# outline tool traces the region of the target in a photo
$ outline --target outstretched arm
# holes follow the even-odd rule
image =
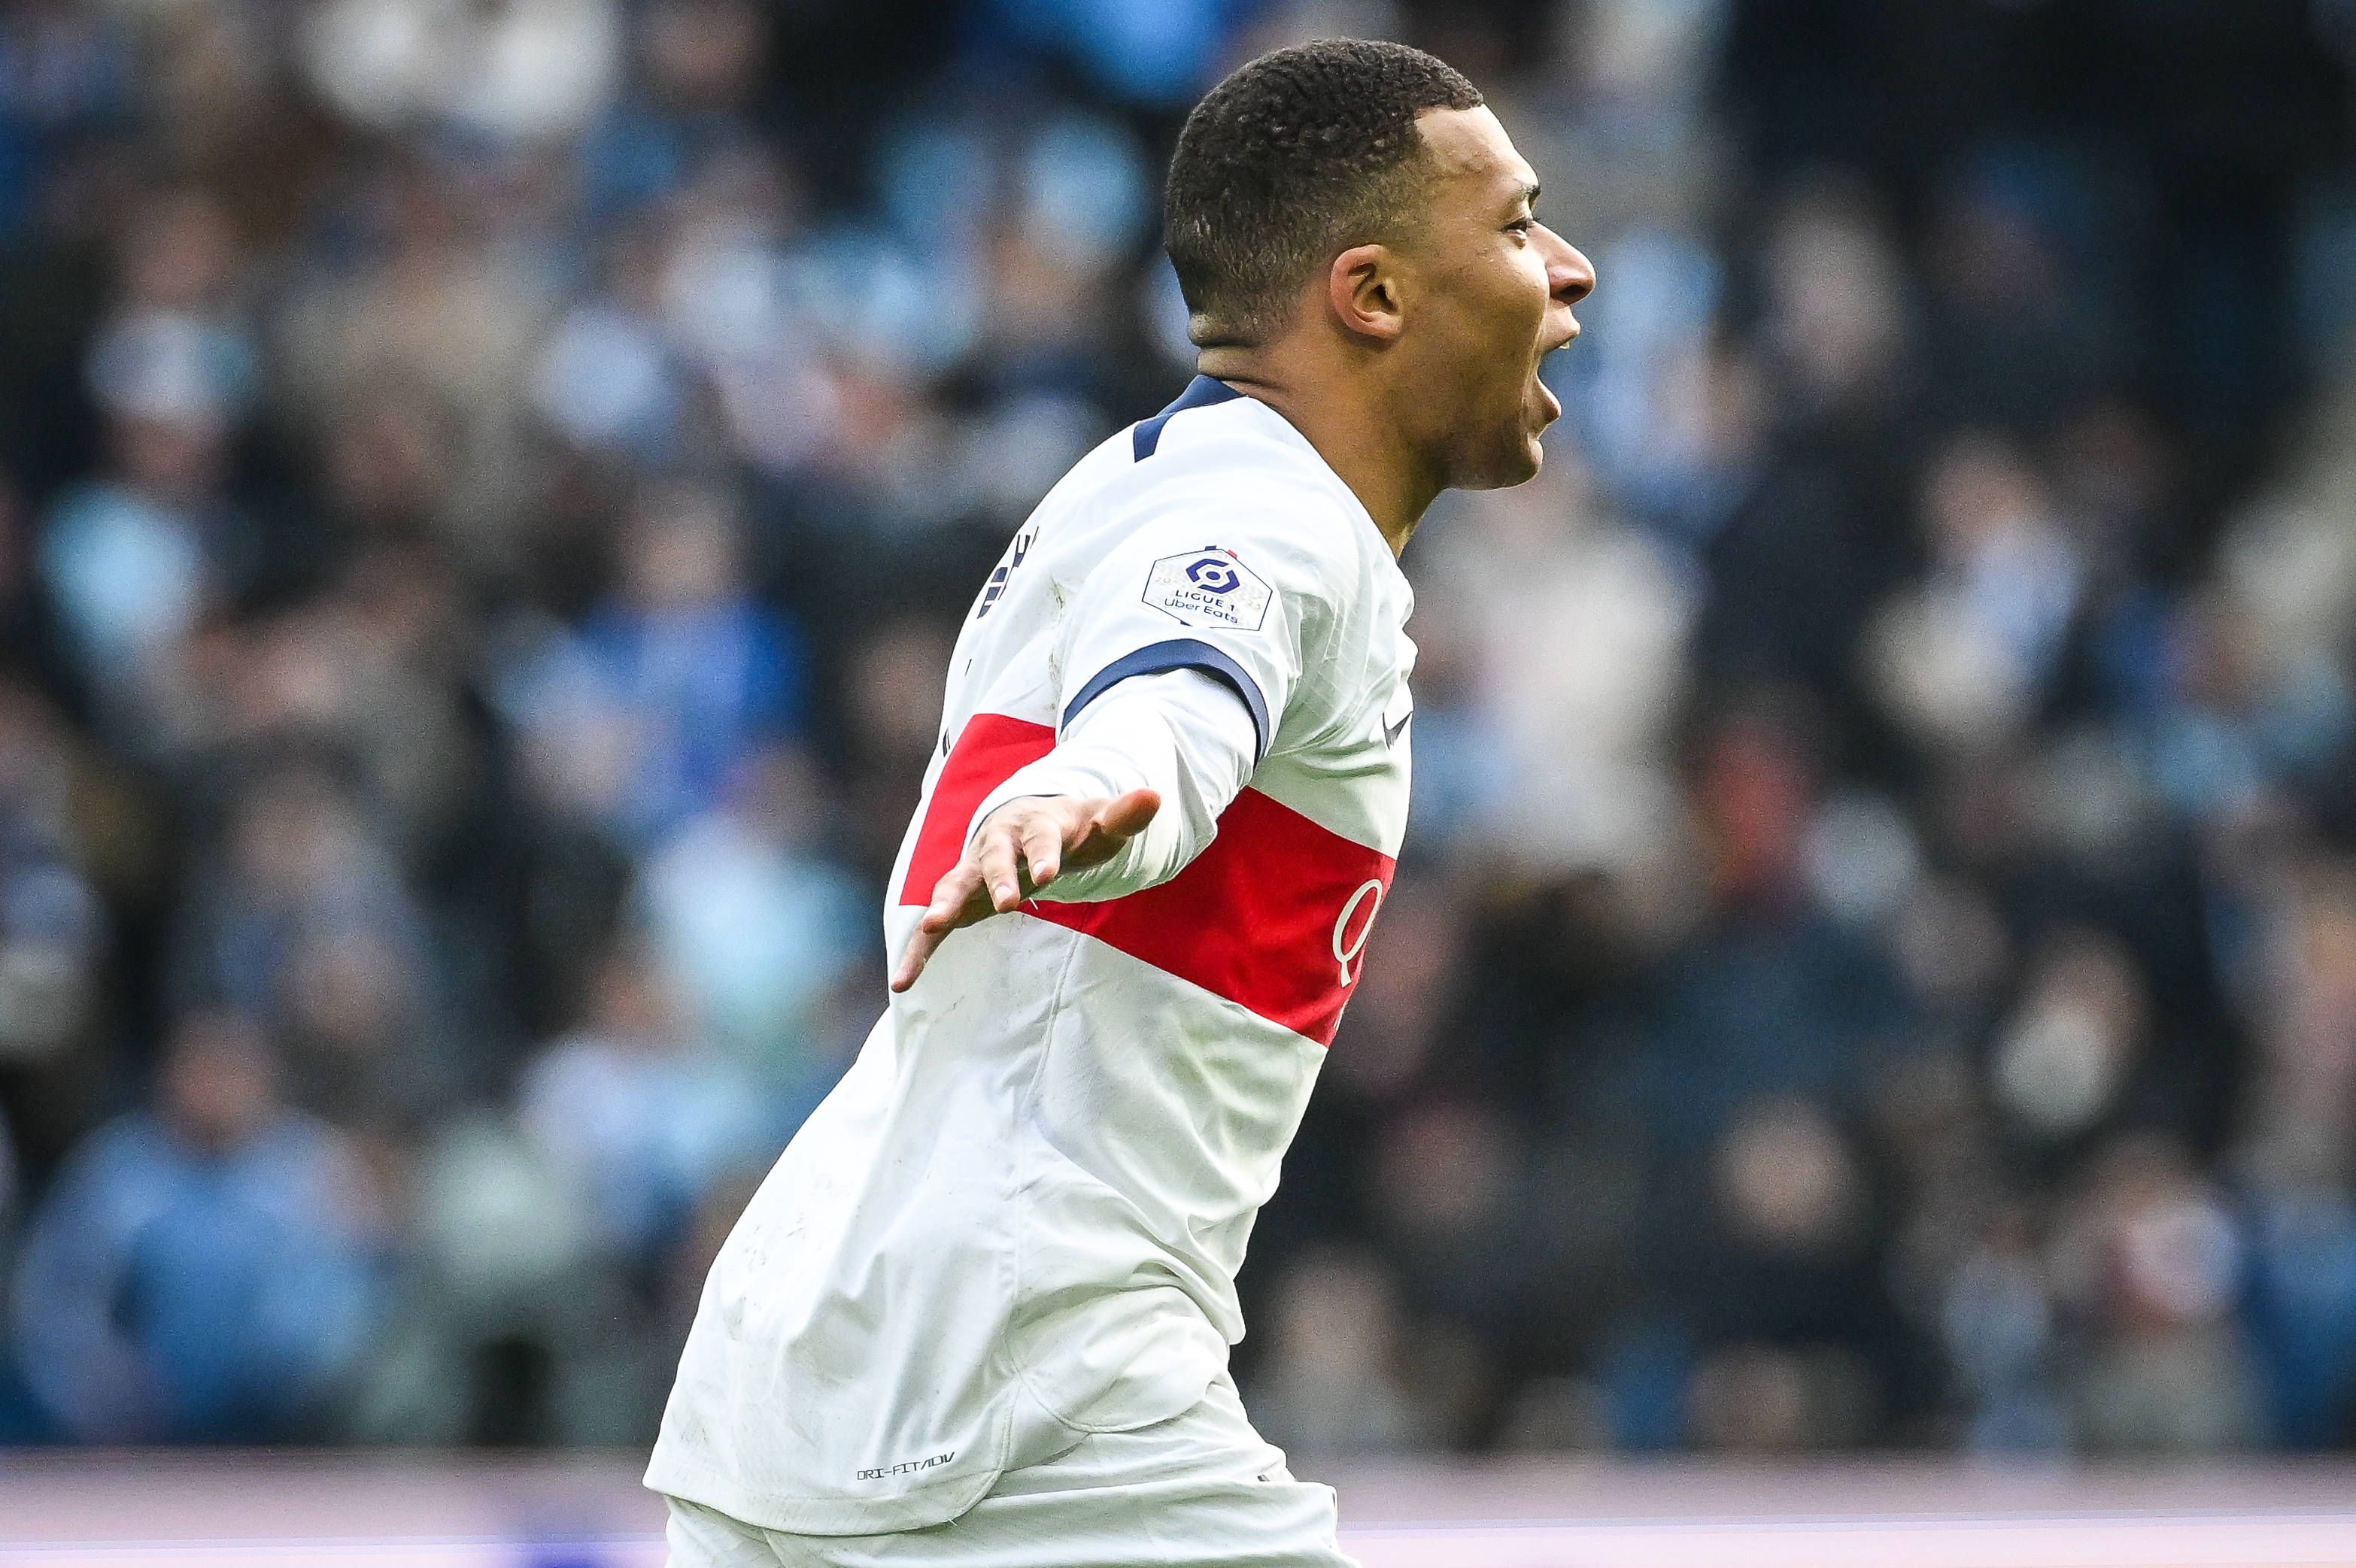
[[[895,967],[891,987],[905,992],[948,934],[1036,897],[1055,901],[1089,901],[1123,896],[1173,878],[1212,840],[1218,817],[1251,775],[1258,738],[1253,716],[1233,688],[1194,669],[1178,669],[1133,677],[1106,692],[1073,720],[1055,752],[1017,773],[981,803],[964,858],[941,880]]]

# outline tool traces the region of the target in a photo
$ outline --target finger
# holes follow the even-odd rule
[[[947,930],[928,931],[921,922],[913,933],[890,979],[890,989],[896,994],[910,988],[921,974],[930,956],[948,934]]]
[[[937,881],[933,899],[920,917],[890,980],[891,990],[905,991],[911,986],[947,935],[991,913],[991,902],[982,887],[981,871],[969,859],[956,866]]]
[[[1087,820],[1076,843],[1064,855],[1065,864],[1075,867],[1093,866],[1111,858],[1127,841],[1148,826],[1160,808],[1160,795],[1151,789],[1132,790],[1102,805]]]
[[[968,910],[981,900],[981,872],[970,859],[957,865],[937,882],[933,898],[919,922],[919,927],[939,936],[969,922]]]
[[[1063,835],[1057,821],[1044,813],[1028,819],[1023,826],[1023,855],[1033,889],[1042,888],[1054,881],[1060,873],[1063,850]]]
[[[1018,908],[1023,899],[1019,877],[1016,829],[1012,824],[995,824],[986,827],[977,848],[980,877],[995,910],[1003,913]]]
[[[1130,791],[1111,801],[1097,813],[1097,823],[1100,830],[1124,841],[1144,829],[1158,813],[1162,799],[1155,790],[1141,788]]]

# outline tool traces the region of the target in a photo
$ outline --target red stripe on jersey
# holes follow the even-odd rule
[[[1083,933],[1323,1044],[1330,1044],[1358,974],[1368,932],[1393,880],[1394,858],[1338,835],[1258,791],[1247,788],[1228,805],[1211,845],[1168,883],[1116,900],[1077,903],[1028,901],[1023,910],[1037,918]],[[1052,729],[986,713],[970,720],[946,762],[926,814],[900,902],[921,904],[962,853],[973,810],[1011,773],[1053,749]]]
[[[1261,793],[1247,788],[1226,807],[1213,842],[1168,883],[1113,901],[1077,903],[1032,902],[1025,909],[1038,917],[1085,933],[1323,1044],[1330,1044],[1359,969],[1367,933],[1393,879],[1393,858],[1337,835]]]

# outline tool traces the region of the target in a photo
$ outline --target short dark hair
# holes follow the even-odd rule
[[[1405,222],[1427,166],[1416,121],[1426,111],[1479,107],[1483,97],[1462,74],[1426,52],[1397,43],[1333,38],[1279,49],[1237,68],[1191,112],[1179,137],[1165,191],[1166,241],[1200,346],[1250,337],[1273,326],[1291,294],[1313,268],[1344,248],[1379,239]]]

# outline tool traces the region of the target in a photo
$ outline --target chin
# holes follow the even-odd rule
[[[1541,439],[1547,421],[1533,426],[1534,411],[1517,410],[1512,419],[1487,425],[1477,439],[1467,439],[1462,445],[1447,487],[1464,490],[1489,490],[1522,485],[1538,475],[1543,460]]]
[[[1499,464],[1474,476],[1460,480],[1450,487],[1475,491],[1512,487],[1527,482],[1538,474],[1541,464],[1537,455],[1533,453],[1508,463]]]
[[[1497,482],[1497,487],[1519,485],[1535,478],[1543,468],[1544,452],[1539,435],[1533,433],[1524,437],[1501,464],[1502,475]]]

